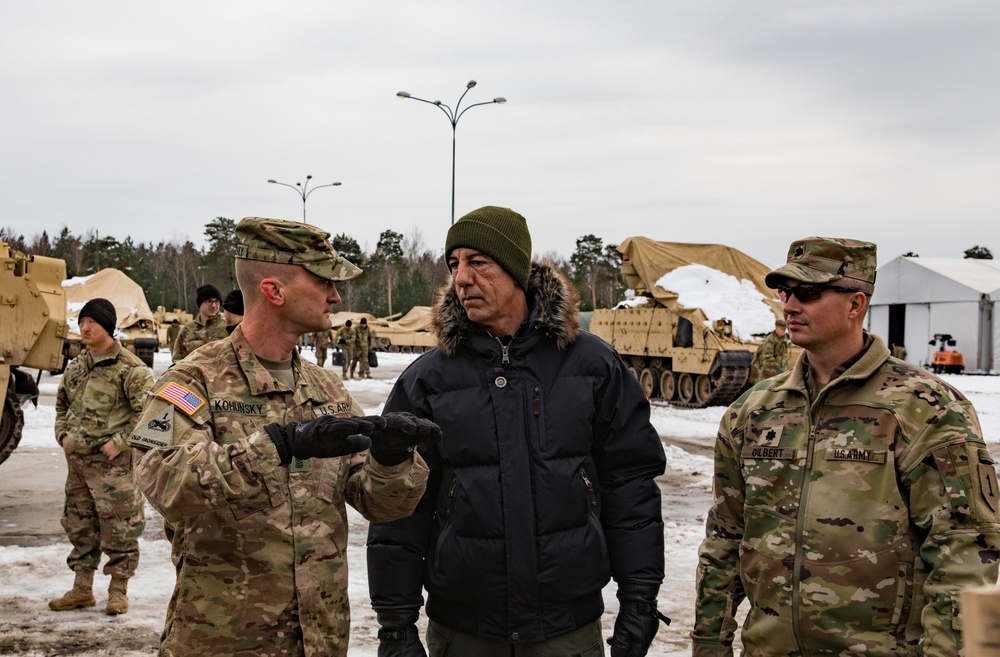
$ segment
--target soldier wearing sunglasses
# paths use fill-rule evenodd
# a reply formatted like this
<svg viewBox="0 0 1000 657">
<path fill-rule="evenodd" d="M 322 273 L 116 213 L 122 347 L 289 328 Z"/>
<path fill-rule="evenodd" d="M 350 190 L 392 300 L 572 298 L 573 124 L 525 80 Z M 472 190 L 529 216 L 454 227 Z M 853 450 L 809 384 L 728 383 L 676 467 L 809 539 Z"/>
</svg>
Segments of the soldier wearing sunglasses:
<svg viewBox="0 0 1000 657">
<path fill-rule="evenodd" d="M 714 492 L 698 566 L 693 656 L 732 655 L 737 609 L 744 600 L 750 604 L 741 635 L 745 656 L 831 654 L 957 656 L 962 645 L 957 593 L 966 586 L 996 584 L 1000 549 L 1000 502 L 995 467 L 973 406 L 960 391 L 928 372 L 893 357 L 879 336 L 866 333 L 862 325 L 875 285 L 876 245 L 856 240 L 812 237 L 792 242 L 786 264 L 766 276 L 766 285 L 779 291 L 791 341 L 805 350 L 791 369 L 754 386 L 732 404 L 722 420 L 716 445 Z"/>
</svg>

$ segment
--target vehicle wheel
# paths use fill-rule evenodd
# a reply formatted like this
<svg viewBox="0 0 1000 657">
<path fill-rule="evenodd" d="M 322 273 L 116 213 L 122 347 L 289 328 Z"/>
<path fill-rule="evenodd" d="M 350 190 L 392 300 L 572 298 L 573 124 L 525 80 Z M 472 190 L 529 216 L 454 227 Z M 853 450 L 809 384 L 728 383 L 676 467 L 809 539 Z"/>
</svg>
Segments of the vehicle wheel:
<svg viewBox="0 0 1000 657">
<path fill-rule="evenodd" d="M 695 389 L 694 380 L 690 373 L 685 372 L 680 374 L 677 381 L 677 391 L 679 400 L 686 403 L 690 403 L 694 397 Z"/>
<path fill-rule="evenodd" d="M 388 352 L 393 353 L 397 353 L 401 350 L 400 349 L 397 345 L 392 345 L 391 343 L 387 350 Z"/>
<path fill-rule="evenodd" d="M 12 375 L 5 397 L 3 401 L 2 418 L 0 418 L 0 463 L 6 460 L 16 447 L 21 437 L 24 423 L 23 412 L 14 392 L 14 383 Z"/>
<path fill-rule="evenodd" d="M 633 366 L 628 366 L 628 370 L 630 374 L 631 374 L 638 379 L 639 375 L 636 368 Z"/>
<path fill-rule="evenodd" d="M 659 384 L 660 372 L 656 369 L 647 367 L 642 369 L 639 376 L 639 382 L 647 396 L 652 399 L 659 393 Z"/>
<path fill-rule="evenodd" d="M 705 405 L 709 400 L 712 394 L 714 387 L 713 383 L 710 377 L 705 374 L 697 375 L 695 382 L 695 397 L 698 403 Z"/>
<path fill-rule="evenodd" d="M 661 396 L 664 400 L 669 401 L 674 399 L 676 392 L 676 379 L 674 373 L 669 370 L 663 370 L 661 373 L 659 383 L 659 388 Z"/>
</svg>

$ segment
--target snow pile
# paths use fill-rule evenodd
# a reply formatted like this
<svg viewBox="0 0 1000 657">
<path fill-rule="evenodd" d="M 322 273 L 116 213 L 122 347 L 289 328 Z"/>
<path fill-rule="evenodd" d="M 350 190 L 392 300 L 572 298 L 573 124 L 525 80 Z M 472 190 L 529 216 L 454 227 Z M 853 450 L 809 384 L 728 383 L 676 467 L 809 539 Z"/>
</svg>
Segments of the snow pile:
<svg viewBox="0 0 1000 657">
<path fill-rule="evenodd" d="M 718 319 L 726 318 L 732 322 L 734 336 L 747 341 L 754 334 L 770 333 L 774 329 L 775 316 L 765 298 L 751 281 L 738 279 L 731 275 L 700 264 L 691 264 L 674 269 L 656 281 L 656 285 L 678 295 L 678 303 L 685 308 L 699 308 L 705 313 L 709 327 Z"/>
</svg>

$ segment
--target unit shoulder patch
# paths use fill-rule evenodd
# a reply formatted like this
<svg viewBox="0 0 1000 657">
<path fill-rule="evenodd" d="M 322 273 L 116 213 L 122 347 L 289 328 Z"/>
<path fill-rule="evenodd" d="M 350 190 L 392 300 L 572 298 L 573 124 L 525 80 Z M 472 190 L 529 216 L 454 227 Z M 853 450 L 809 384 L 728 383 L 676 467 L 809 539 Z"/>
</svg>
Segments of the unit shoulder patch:
<svg viewBox="0 0 1000 657">
<path fill-rule="evenodd" d="M 165 406 L 163 412 L 143 423 L 136 426 L 129 438 L 129 444 L 136 447 L 145 448 L 161 448 L 170 445 L 174 424 L 175 406 Z"/>
</svg>

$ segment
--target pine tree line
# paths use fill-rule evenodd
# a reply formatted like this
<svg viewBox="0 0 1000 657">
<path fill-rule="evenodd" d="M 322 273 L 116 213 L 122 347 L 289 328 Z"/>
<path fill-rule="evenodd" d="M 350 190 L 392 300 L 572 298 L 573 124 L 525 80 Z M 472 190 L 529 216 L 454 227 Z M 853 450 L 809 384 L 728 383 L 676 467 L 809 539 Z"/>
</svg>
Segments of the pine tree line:
<svg viewBox="0 0 1000 657">
<path fill-rule="evenodd" d="M 236 221 L 223 217 L 217 217 L 205 226 L 206 248 L 200 249 L 191 241 L 135 243 L 129 235 L 122 239 L 93 230 L 77 236 L 65 225 L 54 239 L 45 231 L 28 239 L 0 226 L 0 239 L 9 243 L 11 247 L 29 254 L 59 258 L 66 262 L 68 278 L 91 275 L 104 268 L 120 269 L 143 288 L 151 309 L 161 306 L 169 310 L 177 308 L 196 313 L 195 292 L 199 284 L 212 283 L 224 294 L 237 287 L 234 263 L 237 246 L 235 235 Z M 343 233 L 332 236 L 331 241 L 339 253 L 365 270 L 359 278 L 337 284 L 342 300 L 337 310 L 367 312 L 379 317 L 405 313 L 414 306 L 432 305 L 439 288 L 447 283 L 447 268 L 441 252 L 426 248 L 419 230 L 415 229 L 407 236 L 391 230 L 383 231 L 373 252 L 365 253 L 354 238 Z M 615 245 L 604 245 L 599 237 L 587 235 L 576 240 L 576 250 L 568 262 L 556 253 L 545 253 L 540 258 L 549 260 L 575 283 L 581 295 L 581 310 L 614 306 L 624 295 L 624 283 L 619 271 L 621 260 Z"/>
</svg>

